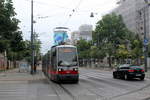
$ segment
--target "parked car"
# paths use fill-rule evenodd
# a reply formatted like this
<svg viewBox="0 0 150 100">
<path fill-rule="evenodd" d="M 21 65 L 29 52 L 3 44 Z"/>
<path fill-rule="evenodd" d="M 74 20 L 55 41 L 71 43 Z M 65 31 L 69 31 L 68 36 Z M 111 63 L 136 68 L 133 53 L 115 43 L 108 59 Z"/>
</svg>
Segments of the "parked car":
<svg viewBox="0 0 150 100">
<path fill-rule="evenodd" d="M 121 65 L 114 70 L 113 73 L 113 78 L 121 78 L 127 80 L 125 79 L 139 78 L 141 79 L 139 80 L 144 80 L 145 76 L 145 74 L 143 66 L 132 65 L 126 64 L 122 64 L 124 65 Z"/>
</svg>

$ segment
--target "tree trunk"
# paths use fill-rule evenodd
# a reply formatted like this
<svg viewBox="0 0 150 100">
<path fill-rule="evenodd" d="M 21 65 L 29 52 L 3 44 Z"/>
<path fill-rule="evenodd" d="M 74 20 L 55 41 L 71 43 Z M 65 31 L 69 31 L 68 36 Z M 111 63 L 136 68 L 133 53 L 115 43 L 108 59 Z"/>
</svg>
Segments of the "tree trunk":
<svg viewBox="0 0 150 100">
<path fill-rule="evenodd" d="M 112 67 L 111 62 L 111 56 L 109 54 L 108 60 L 109 64 L 109 68 L 111 68 Z"/>
</svg>

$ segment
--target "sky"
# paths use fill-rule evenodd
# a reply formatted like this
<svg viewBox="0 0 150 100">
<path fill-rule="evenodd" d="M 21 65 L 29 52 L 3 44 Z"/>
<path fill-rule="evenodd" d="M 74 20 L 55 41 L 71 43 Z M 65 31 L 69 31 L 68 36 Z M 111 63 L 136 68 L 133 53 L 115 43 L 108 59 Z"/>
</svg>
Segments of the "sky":
<svg viewBox="0 0 150 100">
<path fill-rule="evenodd" d="M 83 24 L 89 24 L 93 25 L 94 28 L 96 23 L 96 22 L 100 20 L 104 15 L 110 12 L 117 7 L 117 3 L 116 5 L 117 0 L 34 0 L 34 21 L 36 21 L 36 23 L 34 25 L 34 31 L 38 33 L 39 37 L 38 37 L 42 43 L 41 53 L 46 53 L 50 48 L 53 44 L 53 30 L 55 27 L 62 26 L 68 27 L 71 31 L 75 31 L 78 30 L 79 26 Z M 22 30 L 24 40 L 30 40 L 31 32 L 31 0 L 12 0 L 14 5 L 15 11 L 17 14 L 17 16 L 16 17 L 21 21 L 19 25 L 20 26 L 20 30 Z M 90 17 L 90 13 L 92 12 L 94 13 L 94 17 Z"/>
</svg>

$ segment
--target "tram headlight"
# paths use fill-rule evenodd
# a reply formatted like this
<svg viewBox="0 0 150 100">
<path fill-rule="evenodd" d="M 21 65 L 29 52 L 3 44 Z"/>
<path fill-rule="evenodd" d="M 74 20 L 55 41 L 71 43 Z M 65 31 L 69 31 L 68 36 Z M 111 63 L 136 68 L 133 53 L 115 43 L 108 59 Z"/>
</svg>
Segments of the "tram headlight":
<svg viewBox="0 0 150 100">
<path fill-rule="evenodd" d="M 58 68 L 58 71 L 62 71 L 62 69 L 60 68 Z"/>
</svg>

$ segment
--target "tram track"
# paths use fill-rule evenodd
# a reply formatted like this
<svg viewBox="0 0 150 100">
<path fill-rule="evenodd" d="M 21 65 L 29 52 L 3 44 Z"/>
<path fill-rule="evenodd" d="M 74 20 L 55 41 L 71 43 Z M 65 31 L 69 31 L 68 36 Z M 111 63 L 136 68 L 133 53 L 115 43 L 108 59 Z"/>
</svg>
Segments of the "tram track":
<svg viewBox="0 0 150 100">
<path fill-rule="evenodd" d="M 115 98 L 123 96 L 134 93 L 141 91 L 146 88 L 149 87 L 150 87 L 150 84 L 147 85 L 143 87 L 129 92 L 119 95 L 111 97 L 111 99 L 115 99 Z M 148 99 L 143 99 L 146 100 L 150 100 L 150 98 L 146 98 Z"/>
<path fill-rule="evenodd" d="M 60 92 L 55 89 L 56 88 L 52 82 L 47 78 L 49 77 L 46 77 L 47 82 L 52 85 L 51 86 L 51 87 L 56 95 L 57 95 L 58 100 L 62 100 L 59 94 L 59 93 Z"/>
<path fill-rule="evenodd" d="M 120 97 L 134 93 L 138 92 L 150 86 L 150 84 L 147 85 L 138 89 L 134 90 L 124 93 L 114 96 L 110 97 L 102 96 L 104 95 L 98 94 L 100 93 L 94 90 L 96 89 L 91 89 L 93 88 L 100 85 L 101 84 L 99 84 L 95 82 L 96 80 L 93 82 L 94 81 L 90 78 L 86 79 L 80 79 L 80 81 L 78 85 L 79 86 L 80 86 L 84 89 L 85 89 L 91 93 L 96 96 L 96 100 L 114 100 L 116 98 Z M 71 99 L 68 100 L 79 100 L 78 95 L 73 95 L 76 94 L 70 91 L 72 90 L 69 90 L 69 87 L 67 89 L 67 85 L 68 86 L 70 86 L 70 84 L 68 85 L 64 84 L 60 84 L 52 82 L 49 84 L 53 84 L 53 85 L 56 95 L 58 95 L 59 99 L 59 100 L 63 100 L 61 96 L 60 95 L 60 90 L 63 90 Z M 76 89 L 76 87 L 73 87 L 75 86 L 71 84 L 74 89 Z M 150 100 L 150 98 L 145 98 L 147 99 L 143 99 L 146 100 Z M 85 84 L 85 83 L 89 83 L 90 84 Z M 85 81 L 84 83 L 82 82 Z M 92 88 L 88 88 L 91 87 L 92 87 Z M 86 96 L 86 93 L 85 94 Z"/>
<path fill-rule="evenodd" d="M 89 86 L 91 87 L 94 88 L 94 86 L 93 82 L 89 81 L 91 80 L 84 79 L 79 80 L 81 81 L 80 84 L 81 85 L 86 89 L 97 96 L 97 99 L 95 100 L 110 100 L 110 99 L 102 95 L 101 95 L 93 90 L 86 87 L 86 86 L 90 87 Z M 86 84 L 85 86 L 85 82 L 88 82 L 89 84 L 90 85 Z M 82 84 L 82 82 L 83 82 L 83 83 Z M 91 85 L 92 85 L 93 86 L 91 86 Z"/>
<path fill-rule="evenodd" d="M 125 93 L 115 96 L 111 97 L 110 100 L 112 99 L 116 99 L 115 98 L 127 95 L 138 92 L 148 87 L 150 87 L 150 84 L 148 84 L 140 88 L 134 90 L 128 91 L 130 92 Z M 101 81 L 102 83 L 103 80 L 97 78 L 86 76 L 90 78 L 89 79 L 97 81 Z M 110 81 L 111 85 L 116 84 L 116 83 L 111 82 Z M 110 83 L 108 81 L 105 83 Z M 147 98 L 149 99 L 145 99 L 148 100 L 150 99 L 150 98 Z M 118 87 L 118 84 L 117 85 Z"/>
<path fill-rule="evenodd" d="M 59 100 L 66 100 L 66 98 L 69 98 L 67 100 L 77 100 L 73 94 L 63 86 L 62 85 L 62 84 L 57 83 L 48 79 L 48 77 L 46 78 L 48 82 L 51 86 L 52 90 L 53 89 Z M 62 95 L 65 95 L 65 99 L 64 97 L 63 99 L 64 96 Z M 67 95 L 64 94 L 66 93 Z"/>
<path fill-rule="evenodd" d="M 61 84 L 58 85 L 70 96 L 73 100 L 77 100 L 76 97 L 77 96 L 75 96 L 67 89 Z"/>
<path fill-rule="evenodd" d="M 114 96 L 112 96 L 113 97 L 105 98 L 105 97 L 100 95 L 102 97 L 102 100 L 113 100 L 114 99 L 115 100 L 115 98 L 121 97 L 126 95 L 129 95 L 129 94 L 135 93 L 143 90 L 146 89 L 147 87 L 150 87 L 150 84 L 148 84 L 140 88 L 134 90 L 131 90 L 131 91 Z M 99 81 L 103 83 L 107 83 L 108 85 L 110 85 L 110 86 L 112 85 L 112 86 L 115 86 L 116 85 L 117 87 L 120 87 L 120 86 L 116 85 L 116 83 L 112 82 L 109 83 L 109 81 L 107 81 L 105 82 L 105 79 L 104 82 L 102 82 L 103 81 L 103 79 L 100 79 L 96 77 L 96 78 L 91 76 L 91 77 L 87 75 L 82 75 L 83 76 L 89 77 L 87 79 L 82 79 L 82 81 L 89 81 L 88 83 L 92 82 L 91 83 L 95 83 L 96 81 Z M 143 100 L 150 100 L 150 97 Z M 95 91 L 93 93 L 95 92 L 96 95 L 97 93 Z M 90 80 L 93 80 L 93 81 L 90 81 Z M 93 82 L 94 80 L 95 82 Z M 92 92 L 92 90 L 90 90 Z M 84 84 L 84 85 L 86 85 Z M 118 83 L 117 83 L 118 84 Z M 124 86 L 123 86 L 124 87 Z M 99 94 L 98 94 L 99 95 Z M 104 98 L 104 99 L 103 99 Z"/>
<path fill-rule="evenodd" d="M 150 84 L 149 84 L 146 82 L 150 81 L 146 79 L 144 83 L 146 83 L 145 85 L 140 81 L 132 81 L 116 80 L 116 81 L 108 77 L 98 77 L 98 75 L 90 75 L 92 76 L 82 74 L 79 76 L 81 76 L 80 80 L 78 84 L 65 84 L 67 83 L 59 84 L 49 80 L 47 77 L 47 79 L 53 90 L 57 96 L 58 98 L 58 100 L 84 100 L 84 99 L 80 99 L 84 97 L 89 99 L 85 99 L 86 100 L 114 100 L 119 98 L 123 98 L 126 97 L 131 94 L 136 94 L 139 92 L 144 90 L 148 87 L 150 87 Z M 148 98 L 144 97 L 146 98 L 141 100 L 150 100 L 150 98 L 146 97 Z M 93 96 L 94 99 L 91 99 L 87 97 Z M 139 86 L 141 87 L 138 87 Z"/>
<path fill-rule="evenodd" d="M 73 98 L 73 100 L 80 100 L 79 98 L 82 98 L 82 96 L 92 96 L 93 95 L 96 96 L 96 99 L 91 99 L 91 100 L 101 100 L 100 98 L 102 98 L 102 96 L 99 95 L 99 94 L 97 94 L 93 91 L 85 87 L 85 86 L 81 85 L 81 83 L 78 84 L 78 87 L 80 87 L 81 90 L 83 89 L 89 92 L 86 92 L 84 94 L 79 94 L 79 93 L 77 93 L 74 91 L 74 93 L 70 92 L 70 90 L 67 89 L 66 87 L 64 87 L 63 85 L 61 85 L 63 89 L 66 90 L 66 92 L 68 92 L 68 94 L 72 95 Z M 75 87 L 75 85 L 72 85 L 73 88 L 76 90 L 79 90 Z M 76 95 L 73 95 L 73 94 L 76 94 Z M 87 99 L 87 100 L 90 100 L 90 99 Z M 82 88 L 81 88 L 82 87 Z M 82 99 L 81 99 L 82 100 Z M 104 100 L 104 99 L 103 100 Z"/>
</svg>

